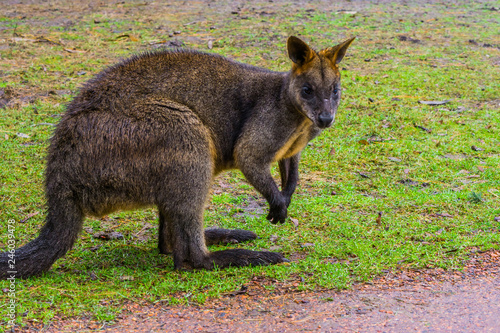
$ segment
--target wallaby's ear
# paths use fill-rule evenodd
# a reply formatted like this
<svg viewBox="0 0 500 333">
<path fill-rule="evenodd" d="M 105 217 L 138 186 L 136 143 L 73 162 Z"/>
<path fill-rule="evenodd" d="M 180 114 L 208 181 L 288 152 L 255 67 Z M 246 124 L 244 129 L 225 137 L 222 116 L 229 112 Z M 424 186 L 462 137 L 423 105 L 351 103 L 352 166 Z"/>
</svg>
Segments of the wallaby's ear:
<svg viewBox="0 0 500 333">
<path fill-rule="evenodd" d="M 341 62 L 341 61 L 345 55 L 348 48 L 353 41 L 356 37 L 353 37 L 333 47 L 322 50 L 320 53 L 331 60 L 333 64 L 337 64 Z"/>
<path fill-rule="evenodd" d="M 314 51 L 304 42 L 298 38 L 294 36 L 290 36 L 287 41 L 287 47 L 289 58 L 296 64 L 300 66 L 306 63 L 311 60 L 314 56 Z"/>
</svg>

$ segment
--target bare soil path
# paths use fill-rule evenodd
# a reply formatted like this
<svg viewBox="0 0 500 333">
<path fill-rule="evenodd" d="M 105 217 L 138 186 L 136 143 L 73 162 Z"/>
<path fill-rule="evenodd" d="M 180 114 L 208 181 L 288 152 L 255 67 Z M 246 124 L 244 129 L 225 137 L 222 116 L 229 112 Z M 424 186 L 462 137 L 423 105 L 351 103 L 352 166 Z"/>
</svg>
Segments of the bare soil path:
<svg viewBox="0 0 500 333">
<path fill-rule="evenodd" d="M 52 332 L 84 332 L 95 331 L 118 332 L 500 332 L 500 251 L 475 254 L 462 271 L 447 271 L 436 269 L 389 273 L 370 284 L 360 284 L 347 291 L 288 292 L 285 287 L 266 292 L 260 280 L 236 292 L 203 305 L 179 306 L 129 304 L 125 315 L 113 325 L 103 326 L 84 319 L 60 322 L 43 327 L 32 326 L 30 330 Z"/>
</svg>

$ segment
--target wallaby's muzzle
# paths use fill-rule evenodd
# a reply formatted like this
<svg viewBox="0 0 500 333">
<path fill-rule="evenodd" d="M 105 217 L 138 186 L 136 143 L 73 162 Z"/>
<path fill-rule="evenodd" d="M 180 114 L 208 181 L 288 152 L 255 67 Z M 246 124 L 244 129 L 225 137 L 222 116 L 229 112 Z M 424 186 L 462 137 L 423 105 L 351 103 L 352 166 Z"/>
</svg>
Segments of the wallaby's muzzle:
<svg viewBox="0 0 500 333">
<path fill-rule="evenodd" d="M 330 113 L 326 111 L 323 111 L 318 117 L 317 125 L 321 128 L 326 128 L 332 125 L 333 123 L 334 118 L 333 114 Z"/>
</svg>

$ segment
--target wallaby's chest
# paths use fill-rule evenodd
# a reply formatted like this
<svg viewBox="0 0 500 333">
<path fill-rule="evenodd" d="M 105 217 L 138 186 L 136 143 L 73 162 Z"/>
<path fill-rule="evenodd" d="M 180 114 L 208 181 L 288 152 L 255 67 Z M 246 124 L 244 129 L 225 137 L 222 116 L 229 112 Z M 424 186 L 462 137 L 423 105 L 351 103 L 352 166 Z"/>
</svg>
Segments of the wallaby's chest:
<svg viewBox="0 0 500 333">
<path fill-rule="evenodd" d="M 295 130 L 290 136 L 283 146 L 279 149 L 277 153 L 275 154 L 274 161 L 277 161 L 291 157 L 295 155 L 301 151 L 305 147 L 309 141 L 311 137 L 311 128 L 313 124 L 309 119 L 305 119 Z"/>
</svg>

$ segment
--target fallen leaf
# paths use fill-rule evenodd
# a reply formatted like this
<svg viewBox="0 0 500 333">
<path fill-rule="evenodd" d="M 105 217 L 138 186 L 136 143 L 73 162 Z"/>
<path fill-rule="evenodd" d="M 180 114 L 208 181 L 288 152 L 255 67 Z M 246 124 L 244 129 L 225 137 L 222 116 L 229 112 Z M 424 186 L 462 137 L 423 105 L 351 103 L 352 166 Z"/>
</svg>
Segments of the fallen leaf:
<svg viewBox="0 0 500 333">
<path fill-rule="evenodd" d="M 419 103 L 427 105 L 442 105 L 448 103 L 453 100 L 444 100 L 442 101 L 418 101 Z"/>
<path fill-rule="evenodd" d="M 394 162 L 401 162 L 401 159 L 394 157 L 388 157 L 388 159 Z"/>
<path fill-rule="evenodd" d="M 24 41 L 29 42 L 34 42 L 38 41 L 35 39 L 20 37 L 15 37 L 10 39 L 12 40 L 10 41 L 15 42 L 20 42 Z"/>
<path fill-rule="evenodd" d="M 135 279 L 135 277 L 134 276 L 130 276 L 124 275 L 125 276 L 120 276 L 120 280 L 123 281 L 134 281 Z"/>
<path fill-rule="evenodd" d="M 454 160 L 458 160 L 465 159 L 467 158 L 467 155 L 463 154 L 446 154 L 441 157 Z"/>
<path fill-rule="evenodd" d="M 442 212 L 444 213 L 436 214 L 436 215 L 444 217 L 448 217 L 449 218 L 454 217 L 446 212 Z"/>
<path fill-rule="evenodd" d="M 26 134 L 22 133 L 16 133 L 16 136 L 22 138 L 30 138 L 30 136 Z"/>
<path fill-rule="evenodd" d="M 471 145 L 471 149 L 474 151 L 484 151 L 484 149 L 477 147 L 473 145 L 472 147 Z"/>
<path fill-rule="evenodd" d="M 230 296 L 234 296 L 244 294 L 246 294 L 248 290 L 248 287 L 244 285 L 242 285 L 240 289 L 231 293 L 229 293 Z"/>
<path fill-rule="evenodd" d="M 430 133 L 433 131 L 425 127 L 418 125 L 414 123 L 415 124 L 413 124 L 415 128 L 418 128 L 429 133 Z"/>
<path fill-rule="evenodd" d="M 329 153 L 329 155 L 334 155 L 336 152 L 335 148 L 332 148 Z"/>
<path fill-rule="evenodd" d="M 28 216 L 22 220 L 18 221 L 21 223 L 24 223 L 29 219 L 34 216 L 38 215 L 39 213 L 40 212 L 36 212 L 28 214 Z"/>
<path fill-rule="evenodd" d="M 88 248 L 89 251 L 94 252 L 96 251 L 104 245 L 101 244 L 93 247 Z"/>
<path fill-rule="evenodd" d="M 500 216 L 498 216 L 494 218 L 494 221 L 499 222 L 500 222 Z"/>
<path fill-rule="evenodd" d="M 403 35 L 400 35 L 396 37 L 401 41 L 408 41 L 414 43 L 418 43 L 422 42 L 418 39 Z M 401 23 L 404 20 L 400 20 Z"/>
<path fill-rule="evenodd" d="M 118 36 L 114 39 L 117 40 L 123 38 L 128 38 L 132 41 L 135 42 L 140 40 L 135 36 L 131 34 L 123 34 Z"/>
<path fill-rule="evenodd" d="M 114 232 L 99 232 L 93 235 L 94 239 L 95 238 L 106 240 L 122 239 L 125 237 L 121 233 L 113 231 Z"/>
<path fill-rule="evenodd" d="M 62 45 L 62 43 L 61 42 L 52 40 L 46 37 L 41 36 L 39 37 L 34 41 L 37 42 L 44 42 L 56 45 Z"/>
<path fill-rule="evenodd" d="M 359 172 L 357 174 L 361 176 L 363 178 L 370 178 L 367 174 Z"/>
<path fill-rule="evenodd" d="M 210 40 L 208 42 L 208 49 L 212 49 L 213 47 L 213 42 L 214 41 Z"/>
<path fill-rule="evenodd" d="M 337 14 L 343 14 L 354 15 L 358 12 L 356 11 L 340 10 L 334 13 Z"/>
<path fill-rule="evenodd" d="M 302 248 L 309 247 L 311 247 L 315 245 L 314 243 L 305 243 L 301 245 Z"/>
<path fill-rule="evenodd" d="M 85 53 L 88 51 L 81 50 L 77 50 L 73 48 L 74 49 L 69 49 L 65 48 L 64 51 L 71 53 Z"/>
<path fill-rule="evenodd" d="M 402 179 L 397 182 L 400 183 L 404 185 L 411 186 L 419 186 L 426 187 L 430 185 L 429 183 L 416 181 L 413 180 L 408 178 L 409 179 Z"/>
<path fill-rule="evenodd" d="M 299 226 L 299 222 L 298 219 L 292 218 L 290 218 L 291 221 L 295 227 L 298 227 Z"/>
<path fill-rule="evenodd" d="M 173 40 L 171 41 L 165 41 L 154 43 L 155 46 L 153 47 L 158 48 L 164 47 L 169 48 L 179 48 L 184 46 L 185 45 L 184 42 L 177 40 Z"/>
<path fill-rule="evenodd" d="M 368 145 L 369 143 L 367 140 L 363 139 L 361 140 L 359 140 L 358 143 L 364 145 Z"/>
</svg>

